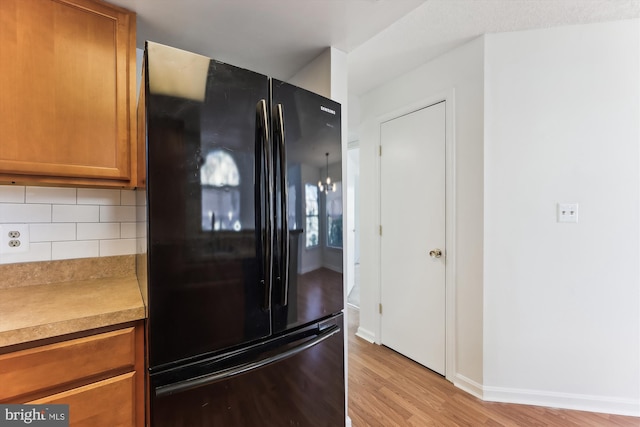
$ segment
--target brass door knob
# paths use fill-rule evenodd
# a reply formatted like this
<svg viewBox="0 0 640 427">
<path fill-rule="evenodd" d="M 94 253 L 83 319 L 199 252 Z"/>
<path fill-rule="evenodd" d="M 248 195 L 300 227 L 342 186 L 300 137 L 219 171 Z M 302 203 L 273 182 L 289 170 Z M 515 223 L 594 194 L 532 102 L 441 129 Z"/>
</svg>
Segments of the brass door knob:
<svg viewBox="0 0 640 427">
<path fill-rule="evenodd" d="M 442 251 L 439 249 L 434 249 L 429 252 L 429 256 L 433 258 L 440 258 L 442 255 Z"/>
</svg>

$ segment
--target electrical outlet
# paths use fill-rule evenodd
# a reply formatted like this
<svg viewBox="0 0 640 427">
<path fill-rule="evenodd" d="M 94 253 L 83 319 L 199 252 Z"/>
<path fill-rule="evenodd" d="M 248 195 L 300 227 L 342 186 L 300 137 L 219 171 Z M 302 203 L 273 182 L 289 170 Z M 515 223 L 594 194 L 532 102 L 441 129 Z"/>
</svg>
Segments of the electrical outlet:
<svg viewBox="0 0 640 427">
<path fill-rule="evenodd" d="M 558 222 L 562 222 L 577 223 L 578 221 L 578 203 L 558 203 L 558 213 L 557 211 L 558 218 Z"/>
<path fill-rule="evenodd" d="M 20 253 L 29 251 L 29 224 L 2 224 L 0 227 L 0 254 Z"/>
</svg>

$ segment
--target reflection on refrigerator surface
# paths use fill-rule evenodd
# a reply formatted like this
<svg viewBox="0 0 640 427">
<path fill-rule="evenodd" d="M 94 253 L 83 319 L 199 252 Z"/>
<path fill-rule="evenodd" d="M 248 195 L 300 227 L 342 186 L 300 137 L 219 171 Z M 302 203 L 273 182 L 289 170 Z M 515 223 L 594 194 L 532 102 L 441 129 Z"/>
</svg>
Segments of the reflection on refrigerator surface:
<svg viewBox="0 0 640 427">
<path fill-rule="evenodd" d="M 232 155 L 220 149 L 215 149 L 208 153 L 201 168 L 202 202 L 202 231 L 223 230 L 241 231 L 242 227 L 240 220 L 240 193 L 239 188 L 241 174 Z"/>
</svg>

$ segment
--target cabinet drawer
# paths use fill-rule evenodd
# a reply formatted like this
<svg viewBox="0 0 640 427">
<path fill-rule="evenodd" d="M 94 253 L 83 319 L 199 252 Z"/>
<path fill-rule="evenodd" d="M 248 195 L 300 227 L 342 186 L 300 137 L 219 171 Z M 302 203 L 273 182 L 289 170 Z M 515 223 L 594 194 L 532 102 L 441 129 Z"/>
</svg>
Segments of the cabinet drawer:
<svg viewBox="0 0 640 427">
<path fill-rule="evenodd" d="M 132 327 L 115 331 L 5 354 L 0 356 L 0 402 L 17 401 L 20 396 L 33 396 L 50 389 L 54 389 L 67 385 L 80 385 L 99 378 L 134 370 L 135 358 L 135 329 Z"/>
<path fill-rule="evenodd" d="M 49 396 L 29 402 L 29 404 L 69 404 L 69 427 L 130 427 L 135 425 L 135 410 L 134 406 L 135 384 L 135 372 L 125 374 Z"/>
</svg>

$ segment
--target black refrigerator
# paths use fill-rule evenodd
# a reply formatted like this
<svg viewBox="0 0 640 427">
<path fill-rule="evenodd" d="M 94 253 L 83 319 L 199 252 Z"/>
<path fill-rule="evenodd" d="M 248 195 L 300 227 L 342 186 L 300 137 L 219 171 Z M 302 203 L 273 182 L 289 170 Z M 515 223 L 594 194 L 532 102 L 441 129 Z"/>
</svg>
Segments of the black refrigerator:
<svg viewBox="0 0 640 427">
<path fill-rule="evenodd" d="M 340 104 L 279 80 L 192 53 L 147 41 L 144 59 L 144 91 L 147 171 L 144 216 L 146 240 L 138 265 L 139 275 L 146 282 L 148 307 L 147 352 L 150 425 L 154 427 L 205 426 L 341 426 L 345 424 L 342 246 L 342 208 L 340 194 L 341 156 Z M 327 189 L 327 176 L 335 180 Z"/>
</svg>

